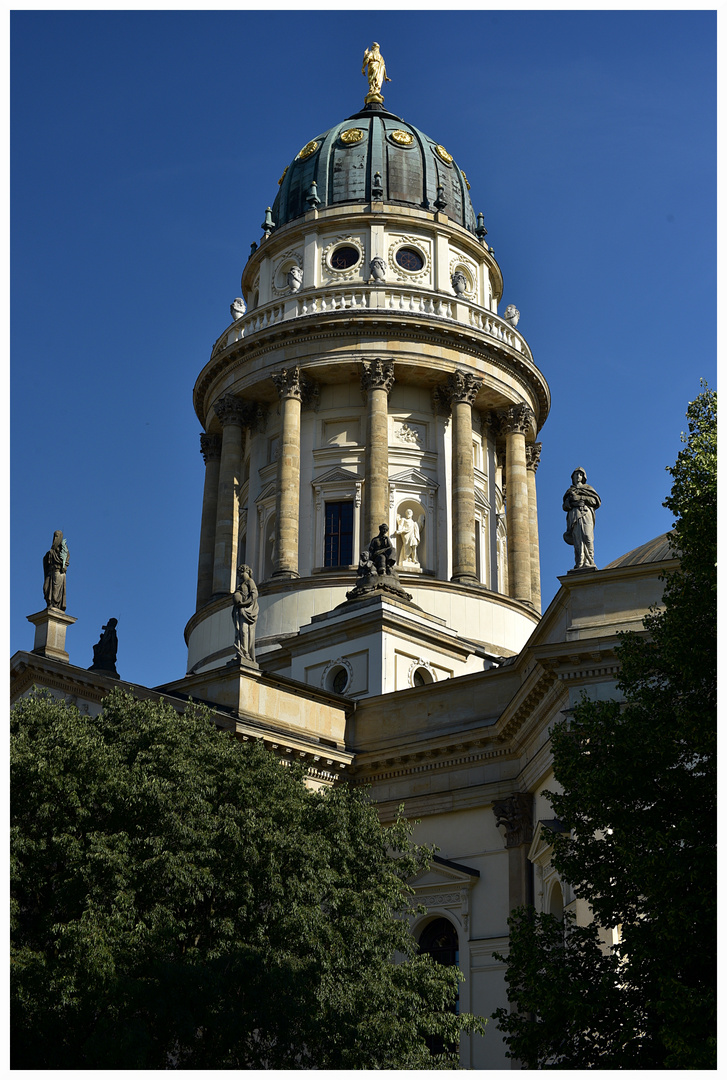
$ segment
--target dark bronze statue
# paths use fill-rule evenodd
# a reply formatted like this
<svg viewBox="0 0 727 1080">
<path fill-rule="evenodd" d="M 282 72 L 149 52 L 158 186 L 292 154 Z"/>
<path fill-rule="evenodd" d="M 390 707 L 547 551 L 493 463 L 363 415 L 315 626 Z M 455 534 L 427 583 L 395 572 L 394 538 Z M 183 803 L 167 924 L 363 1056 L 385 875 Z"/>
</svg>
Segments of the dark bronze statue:
<svg viewBox="0 0 727 1080">
<path fill-rule="evenodd" d="M 45 555 L 43 559 L 44 581 L 43 592 L 47 608 L 55 608 L 62 611 L 66 611 L 66 573 L 69 562 L 69 551 L 61 530 L 56 530 L 54 534 L 51 548 Z"/>
<path fill-rule="evenodd" d="M 119 678 L 116 668 L 116 663 L 118 647 L 118 639 L 116 631 L 118 619 L 112 618 L 102 628 L 102 632 L 98 643 L 93 646 L 93 663 L 88 670 L 99 672 Z"/>
</svg>

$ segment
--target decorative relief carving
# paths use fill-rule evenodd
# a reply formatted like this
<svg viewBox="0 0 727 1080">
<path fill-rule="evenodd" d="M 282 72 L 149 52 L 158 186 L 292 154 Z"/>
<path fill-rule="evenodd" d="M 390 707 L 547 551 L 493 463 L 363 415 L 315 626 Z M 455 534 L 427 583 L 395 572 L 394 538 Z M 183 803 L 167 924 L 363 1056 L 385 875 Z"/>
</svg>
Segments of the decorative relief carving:
<svg viewBox="0 0 727 1080">
<path fill-rule="evenodd" d="M 483 382 L 482 378 L 471 373 L 467 373 L 458 369 L 448 375 L 446 387 L 451 403 L 460 402 L 465 402 L 472 405 Z"/>
<path fill-rule="evenodd" d="M 450 399 L 445 387 L 442 384 L 432 387 L 431 396 L 432 413 L 436 416 L 443 416 L 446 424 L 451 414 L 451 406 Z"/>
<path fill-rule="evenodd" d="M 305 397 L 314 398 L 318 392 L 317 384 L 311 386 L 299 367 L 295 366 L 272 374 L 271 377 L 276 386 L 281 400 L 292 397 L 302 402 Z"/>
<path fill-rule="evenodd" d="M 203 457 L 206 466 L 210 460 L 219 460 L 221 455 L 221 438 L 216 435 L 210 435 L 203 433 L 200 436 L 200 451 Z"/>
<path fill-rule="evenodd" d="M 319 143 L 315 140 L 311 140 L 301 149 L 296 157 L 300 160 L 304 160 L 311 156 L 318 149 Z"/>
<path fill-rule="evenodd" d="M 358 143 L 363 139 L 363 131 L 358 128 L 351 128 L 343 131 L 340 135 L 340 140 L 346 145 L 350 145 Z"/>
<path fill-rule="evenodd" d="M 456 255 L 450 261 L 449 267 L 453 290 L 459 295 L 464 295 L 471 299 L 474 299 L 475 287 L 477 280 L 477 268 L 470 260 L 461 255 Z M 456 287 L 454 278 L 458 274 L 463 281 L 462 287 Z"/>
<path fill-rule="evenodd" d="M 385 389 L 388 396 L 394 383 L 394 366 L 392 362 L 384 361 L 378 357 L 367 363 L 363 361 L 363 370 L 361 378 L 362 393 L 367 394 L 370 389 Z"/>
<path fill-rule="evenodd" d="M 507 848 L 517 847 L 525 843 L 530 843 L 533 835 L 532 814 L 532 797 L 529 793 L 516 792 L 506 798 L 493 802 L 493 809 L 496 819 L 496 826 L 505 828 L 505 840 Z"/>
<path fill-rule="evenodd" d="M 395 438 L 402 443 L 416 446 L 421 449 L 423 443 L 423 431 L 419 426 L 409 425 L 403 422 L 394 432 Z"/>
<path fill-rule="evenodd" d="M 412 145 L 414 141 L 412 133 L 398 129 L 390 133 L 390 139 L 398 145 L 408 147 Z"/>
<path fill-rule="evenodd" d="M 536 473 L 539 465 L 542 446 L 542 443 L 526 443 L 526 464 L 528 469 L 532 469 L 534 473 Z"/>
<path fill-rule="evenodd" d="M 442 161 L 446 164 L 451 165 L 454 159 L 452 155 L 440 144 L 436 144 L 434 148 L 436 152 Z"/>
</svg>

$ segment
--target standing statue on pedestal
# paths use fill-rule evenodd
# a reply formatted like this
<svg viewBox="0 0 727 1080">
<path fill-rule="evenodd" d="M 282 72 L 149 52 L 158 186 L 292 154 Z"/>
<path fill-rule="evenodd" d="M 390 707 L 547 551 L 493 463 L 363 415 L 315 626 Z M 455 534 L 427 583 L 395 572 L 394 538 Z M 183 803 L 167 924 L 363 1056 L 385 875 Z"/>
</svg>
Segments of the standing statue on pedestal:
<svg viewBox="0 0 727 1080">
<path fill-rule="evenodd" d="M 118 619 L 112 618 L 102 628 L 102 633 L 98 642 L 93 647 L 93 662 L 89 670 L 108 674 L 115 678 L 119 678 L 116 668 L 116 663 L 118 647 L 118 639 L 116 629 Z"/>
<path fill-rule="evenodd" d="M 61 530 L 54 532 L 52 546 L 43 559 L 44 581 L 43 592 L 47 608 L 55 608 L 62 611 L 66 611 L 66 573 L 69 562 L 69 551 Z"/>
<path fill-rule="evenodd" d="M 246 659 L 255 663 L 255 625 L 259 614 L 258 591 L 253 579 L 251 567 L 242 564 L 238 569 L 237 585 L 233 597 L 232 617 L 235 628 L 235 648 L 241 658 Z"/>
<path fill-rule="evenodd" d="M 400 566 L 406 562 L 418 567 L 417 550 L 420 540 L 420 525 L 413 519 L 413 510 L 407 509 L 405 517 L 397 516 L 397 529 L 393 535 L 399 537 L 399 542 L 397 546 L 397 565 Z"/>
<path fill-rule="evenodd" d="M 585 470 L 579 466 L 573 473 L 571 478 L 572 482 L 563 498 L 563 509 L 567 515 L 567 531 L 563 534 L 565 542 L 573 546 L 575 550 L 575 569 L 596 568 L 594 560 L 594 543 L 595 511 L 601 506 L 601 500 L 594 488 L 586 483 L 587 478 Z"/>
<path fill-rule="evenodd" d="M 383 97 L 381 91 L 384 81 L 391 81 L 386 73 L 385 61 L 380 52 L 378 42 L 373 42 L 371 49 L 366 49 L 363 57 L 362 74 L 367 74 L 369 86 L 369 93 L 365 99 L 365 103 L 383 103 Z"/>
</svg>

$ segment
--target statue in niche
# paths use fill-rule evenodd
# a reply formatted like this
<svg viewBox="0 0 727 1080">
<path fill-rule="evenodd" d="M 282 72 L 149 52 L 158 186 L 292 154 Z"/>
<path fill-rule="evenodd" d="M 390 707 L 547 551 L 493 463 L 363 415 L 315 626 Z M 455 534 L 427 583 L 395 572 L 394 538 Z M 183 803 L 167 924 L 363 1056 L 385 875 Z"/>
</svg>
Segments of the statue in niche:
<svg viewBox="0 0 727 1080">
<path fill-rule="evenodd" d="M 567 515 L 567 529 L 563 535 L 564 541 L 575 548 L 575 569 L 595 568 L 594 555 L 594 541 L 595 513 L 602 503 L 594 488 L 587 484 L 586 472 L 581 466 L 572 473 L 571 485 L 563 496 L 563 509 Z"/>
<path fill-rule="evenodd" d="M 460 269 L 454 272 L 451 280 L 453 291 L 459 296 L 464 294 L 467 290 L 467 280 L 465 275 Z"/>
<path fill-rule="evenodd" d="M 291 294 L 298 293 L 302 285 L 303 277 L 303 272 L 301 268 L 296 265 L 289 270 L 287 274 L 287 283 Z"/>
<path fill-rule="evenodd" d="M 238 566 L 237 583 L 233 598 L 232 618 L 235 629 L 235 648 L 239 656 L 255 663 L 255 625 L 259 614 L 258 591 L 254 582 L 251 568 L 245 564 Z"/>
<path fill-rule="evenodd" d="M 234 299 L 230 307 L 230 311 L 233 321 L 236 321 L 246 314 L 246 305 L 244 299 L 240 297 Z"/>
<path fill-rule="evenodd" d="M 424 519 L 423 514 L 418 522 L 414 519 L 412 510 L 408 509 L 403 517 L 397 515 L 397 527 L 394 535 L 400 537 L 397 554 L 397 565 L 401 566 L 407 564 L 419 567 L 417 556 L 417 548 L 420 542 L 420 522 L 422 526 Z"/>
<path fill-rule="evenodd" d="M 102 632 L 98 643 L 93 646 L 93 662 L 89 670 L 109 674 L 115 678 L 119 678 L 116 668 L 116 663 L 118 647 L 118 639 L 116 631 L 118 619 L 112 618 L 102 628 Z"/>
<path fill-rule="evenodd" d="M 380 52 L 379 43 L 373 42 L 371 49 L 366 49 L 364 53 L 361 73 L 367 75 L 369 86 L 369 94 L 365 101 L 381 99 L 381 91 L 384 81 L 391 81 L 386 72 L 385 61 Z"/>
<path fill-rule="evenodd" d="M 514 304 L 510 304 L 505 309 L 503 316 L 504 320 L 510 324 L 513 328 L 517 327 L 520 317 L 520 313 Z"/>
<path fill-rule="evenodd" d="M 62 611 L 66 611 L 66 574 L 69 563 L 69 549 L 61 531 L 57 529 L 54 533 L 51 549 L 45 554 L 43 559 L 44 581 L 43 592 L 47 608 L 55 608 Z"/>
<path fill-rule="evenodd" d="M 380 255 L 376 255 L 370 262 L 369 270 L 371 279 L 375 281 L 384 281 L 386 276 L 386 265 L 383 259 Z"/>
</svg>

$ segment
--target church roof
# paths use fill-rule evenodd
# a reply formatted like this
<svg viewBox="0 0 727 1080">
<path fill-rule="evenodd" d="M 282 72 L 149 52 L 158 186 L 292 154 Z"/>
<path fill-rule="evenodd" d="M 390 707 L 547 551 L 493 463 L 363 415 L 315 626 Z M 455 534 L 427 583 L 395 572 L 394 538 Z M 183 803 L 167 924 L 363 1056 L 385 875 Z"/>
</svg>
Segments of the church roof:
<svg viewBox="0 0 727 1080">
<path fill-rule="evenodd" d="M 310 200 L 313 181 L 320 209 L 348 203 L 367 203 L 377 198 L 387 203 L 432 211 L 440 209 L 452 220 L 474 233 L 476 226 L 467 179 L 447 149 L 409 123 L 380 107 L 368 106 L 322 133 L 316 135 L 300 150 L 281 177 L 279 191 L 272 208 L 272 221 L 279 227 L 307 212 L 313 204 Z"/>
<path fill-rule="evenodd" d="M 630 551 L 608 564 L 607 569 L 655 563 L 675 558 L 676 556 L 669 543 L 670 533 L 665 533 Z"/>
</svg>

